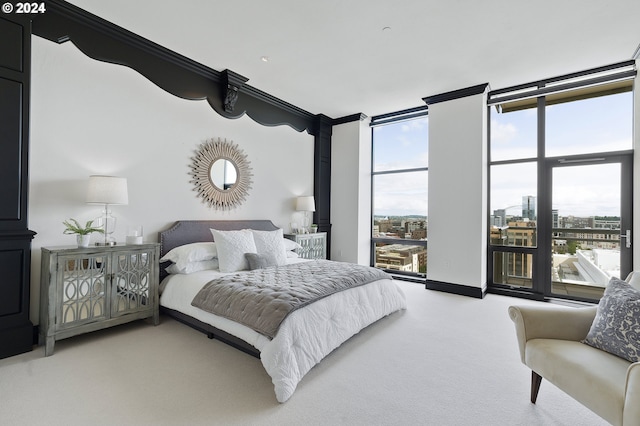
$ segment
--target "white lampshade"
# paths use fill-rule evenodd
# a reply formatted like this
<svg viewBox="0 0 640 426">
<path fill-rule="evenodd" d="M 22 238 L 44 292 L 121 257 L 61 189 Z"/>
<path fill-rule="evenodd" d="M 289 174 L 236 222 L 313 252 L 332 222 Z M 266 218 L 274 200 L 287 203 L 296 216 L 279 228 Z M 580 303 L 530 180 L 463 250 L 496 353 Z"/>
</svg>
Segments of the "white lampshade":
<svg viewBox="0 0 640 426">
<path fill-rule="evenodd" d="M 128 204 L 128 195 L 127 182 L 126 178 L 107 176 L 93 175 L 89 177 L 89 181 L 86 200 L 87 203 L 96 204 L 106 204 L 110 205 L 117 204 L 125 205 Z"/>
<path fill-rule="evenodd" d="M 296 210 L 299 211 L 304 211 L 315 212 L 315 205 L 314 196 L 302 196 L 297 198 L 296 203 Z"/>
</svg>

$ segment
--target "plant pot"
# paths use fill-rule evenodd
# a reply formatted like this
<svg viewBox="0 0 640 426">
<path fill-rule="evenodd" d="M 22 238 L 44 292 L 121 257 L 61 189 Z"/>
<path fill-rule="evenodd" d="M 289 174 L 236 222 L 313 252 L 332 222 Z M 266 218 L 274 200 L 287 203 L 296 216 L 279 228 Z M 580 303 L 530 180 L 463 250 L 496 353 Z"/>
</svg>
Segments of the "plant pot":
<svg viewBox="0 0 640 426">
<path fill-rule="evenodd" d="M 91 234 L 83 235 L 77 234 L 79 235 L 76 235 L 77 240 L 77 244 L 79 248 L 85 248 L 89 247 Z"/>
</svg>

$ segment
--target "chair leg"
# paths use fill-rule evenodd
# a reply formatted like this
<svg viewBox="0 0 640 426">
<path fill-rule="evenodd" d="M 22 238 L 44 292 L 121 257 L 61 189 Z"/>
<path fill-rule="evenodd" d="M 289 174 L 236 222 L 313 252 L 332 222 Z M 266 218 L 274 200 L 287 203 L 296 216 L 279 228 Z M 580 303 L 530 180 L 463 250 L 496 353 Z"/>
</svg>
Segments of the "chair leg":
<svg viewBox="0 0 640 426">
<path fill-rule="evenodd" d="M 534 371 L 532 371 L 531 390 L 531 401 L 534 405 L 536 402 L 538 393 L 542 379 L 542 377 Z"/>
</svg>

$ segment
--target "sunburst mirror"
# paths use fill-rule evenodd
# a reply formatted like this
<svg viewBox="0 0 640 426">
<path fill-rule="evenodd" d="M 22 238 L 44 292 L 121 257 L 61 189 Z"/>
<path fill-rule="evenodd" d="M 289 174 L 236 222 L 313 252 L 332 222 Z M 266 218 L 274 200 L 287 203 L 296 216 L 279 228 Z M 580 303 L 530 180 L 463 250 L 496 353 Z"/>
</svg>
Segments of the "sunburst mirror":
<svg viewBox="0 0 640 426">
<path fill-rule="evenodd" d="M 193 160 L 191 167 L 192 183 L 200 198 L 212 208 L 222 210 L 230 210 L 242 204 L 246 198 L 252 183 L 252 176 L 250 164 L 244 151 L 231 141 L 211 138 L 201 144 Z"/>
</svg>

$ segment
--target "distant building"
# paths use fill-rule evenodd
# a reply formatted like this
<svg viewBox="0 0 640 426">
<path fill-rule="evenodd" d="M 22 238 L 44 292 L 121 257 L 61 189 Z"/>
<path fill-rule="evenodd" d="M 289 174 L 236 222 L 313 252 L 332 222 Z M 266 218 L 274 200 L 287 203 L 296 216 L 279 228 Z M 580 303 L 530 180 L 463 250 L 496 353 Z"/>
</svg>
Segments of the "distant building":
<svg viewBox="0 0 640 426">
<path fill-rule="evenodd" d="M 552 237 L 553 255 L 552 278 L 555 285 L 559 283 L 594 283 L 598 286 L 605 286 L 610 277 L 620 273 L 619 267 L 620 257 L 620 218 L 615 216 L 597 217 L 560 216 L 558 209 L 553 209 L 551 218 L 553 231 Z M 535 197 L 523 197 L 523 218 L 507 217 L 504 210 L 495 210 L 491 218 L 490 243 L 495 246 L 535 247 L 537 243 L 537 221 L 527 217 L 535 214 Z M 494 282 L 506 284 L 529 285 L 532 274 L 531 254 L 512 252 L 496 252 L 494 257 L 493 269 L 494 273 Z M 534 208 L 525 208 L 525 203 L 533 204 Z"/>
<path fill-rule="evenodd" d="M 427 238 L 427 230 L 425 229 L 416 229 L 411 232 L 411 239 L 422 240 L 426 240 Z"/>
<path fill-rule="evenodd" d="M 566 216 L 562 218 L 561 225 L 560 227 L 565 228 L 580 228 L 584 229 L 593 228 L 594 217 L 580 217 L 569 215 L 571 216 Z"/>
<path fill-rule="evenodd" d="M 522 217 L 531 220 L 536 220 L 536 197 L 528 195 L 522 197 Z"/>
<path fill-rule="evenodd" d="M 619 217 L 594 217 L 593 220 L 593 228 L 598 229 L 621 229 L 621 222 Z"/>
<path fill-rule="evenodd" d="M 496 209 L 491 217 L 491 225 L 500 228 L 504 227 L 506 224 L 506 210 L 504 209 Z"/>
<path fill-rule="evenodd" d="M 424 221 L 413 221 L 411 222 L 405 222 L 405 238 L 423 240 L 427 238 L 427 232 Z"/>
<path fill-rule="evenodd" d="M 419 267 L 426 264 L 426 259 L 427 253 L 425 247 L 419 246 L 396 244 L 392 244 L 376 248 L 375 267 L 406 272 L 422 272 Z"/>
</svg>

